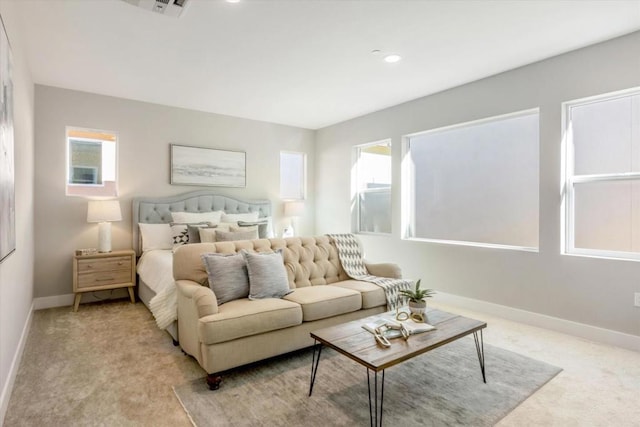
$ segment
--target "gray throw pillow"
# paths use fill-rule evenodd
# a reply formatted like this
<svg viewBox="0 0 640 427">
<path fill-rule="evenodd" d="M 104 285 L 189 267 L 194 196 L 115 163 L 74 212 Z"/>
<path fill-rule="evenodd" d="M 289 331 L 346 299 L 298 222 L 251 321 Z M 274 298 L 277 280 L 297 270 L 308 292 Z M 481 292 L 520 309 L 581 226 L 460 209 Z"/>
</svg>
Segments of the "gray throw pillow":
<svg viewBox="0 0 640 427">
<path fill-rule="evenodd" d="M 238 221 L 238 226 L 242 229 L 243 227 L 247 227 L 258 226 L 258 237 L 262 239 L 263 238 L 269 238 L 269 218 L 265 218 L 254 222 Z"/>
<path fill-rule="evenodd" d="M 242 249 L 241 253 L 247 263 L 247 267 L 249 278 L 249 299 L 280 298 L 294 291 L 289 288 L 288 279 L 282 256 L 282 249 L 272 253 L 252 253 Z"/>
<path fill-rule="evenodd" d="M 207 222 L 202 223 L 194 224 L 187 224 L 188 234 L 188 243 L 201 243 L 199 231 L 202 228 L 214 228 L 217 226 Z"/>
<path fill-rule="evenodd" d="M 247 240 L 252 240 L 258 238 L 258 231 L 259 230 L 255 229 L 250 231 L 222 231 L 216 230 L 215 235 L 215 240 L 218 242 L 230 241 Z"/>
<path fill-rule="evenodd" d="M 235 254 L 227 255 L 212 253 L 205 253 L 200 256 L 206 269 L 208 276 L 209 285 L 216 296 L 218 305 L 237 299 L 246 298 L 249 294 L 249 284 L 247 270 L 247 265 L 242 254 Z"/>
</svg>

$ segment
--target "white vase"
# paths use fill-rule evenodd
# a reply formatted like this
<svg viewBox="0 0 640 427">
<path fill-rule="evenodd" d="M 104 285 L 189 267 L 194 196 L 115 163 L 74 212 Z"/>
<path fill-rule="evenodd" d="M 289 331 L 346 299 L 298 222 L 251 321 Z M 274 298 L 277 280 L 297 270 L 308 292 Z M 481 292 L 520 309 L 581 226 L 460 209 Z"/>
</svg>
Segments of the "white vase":
<svg viewBox="0 0 640 427">
<path fill-rule="evenodd" d="M 424 301 L 417 302 L 409 301 L 408 305 L 411 312 L 412 313 L 414 313 L 422 315 L 426 312 L 426 301 L 422 300 Z"/>
</svg>

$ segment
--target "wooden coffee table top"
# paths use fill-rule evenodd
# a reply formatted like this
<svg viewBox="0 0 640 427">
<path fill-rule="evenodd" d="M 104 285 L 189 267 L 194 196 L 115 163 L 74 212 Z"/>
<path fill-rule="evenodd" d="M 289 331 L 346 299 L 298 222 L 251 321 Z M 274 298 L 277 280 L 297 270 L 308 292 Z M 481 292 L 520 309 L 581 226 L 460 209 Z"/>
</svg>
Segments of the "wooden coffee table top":
<svg viewBox="0 0 640 427">
<path fill-rule="evenodd" d="M 486 327 L 487 323 L 436 309 L 427 309 L 428 323 L 436 327 L 435 330 L 410 336 L 408 340 L 400 338 L 390 339 L 391 347 L 385 348 L 377 344 L 374 335 L 361 327 L 366 323 L 371 322 L 380 315 L 373 316 L 314 331 L 311 333 L 311 337 L 325 345 L 332 348 L 368 368 L 377 372 L 473 333 Z M 394 318 L 394 312 L 384 313 L 389 317 Z"/>
</svg>

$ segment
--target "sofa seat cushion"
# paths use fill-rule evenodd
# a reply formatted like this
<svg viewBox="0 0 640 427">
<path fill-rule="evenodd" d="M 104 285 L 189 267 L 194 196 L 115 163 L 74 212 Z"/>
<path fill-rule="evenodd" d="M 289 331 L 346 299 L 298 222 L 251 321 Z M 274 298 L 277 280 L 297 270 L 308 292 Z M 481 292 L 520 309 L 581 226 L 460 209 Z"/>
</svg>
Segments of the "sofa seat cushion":
<svg viewBox="0 0 640 427">
<path fill-rule="evenodd" d="M 298 288 L 283 298 L 298 304 L 302 307 L 303 321 L 312 321 L 352 312 L 359 310 L 362 306 L 362 299 L 359 292 L 343 288 L 326 285 L 311 286 Z"/>
<path fill-rule="evenodd" d="M 374 284 L 375 283 L 355 280 L 346 280 L 333 283 L 329 286 L 333 286 L 358 291 L 362 296 L 362 308 L 367 309 L 376 307 L 386 305 L 386 296 L 383 288 Z"/>
<path fill-rule="evenodd" d="M 298 325 L 302 323 L 302 310 L 299 304 L 281 299 L 273 298 L 268 298 L 257 300 L 251 300 L 244 298 L 225 303 L 218 307 L 218 313 L 202 317 L 199 322 L 198 331 L 200 342 L 204 344 L 216 344 L 247 336 L 254 335 Z"/>
</svg>

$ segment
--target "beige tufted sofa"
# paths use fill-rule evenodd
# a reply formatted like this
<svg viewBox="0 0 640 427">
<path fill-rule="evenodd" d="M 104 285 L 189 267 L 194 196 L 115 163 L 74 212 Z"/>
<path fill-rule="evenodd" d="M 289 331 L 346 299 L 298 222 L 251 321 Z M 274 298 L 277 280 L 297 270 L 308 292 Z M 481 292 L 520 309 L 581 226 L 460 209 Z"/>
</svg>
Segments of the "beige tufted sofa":
<svg viewBox="0 0 640 427">
<path fill-rule="evenodd" d="M 335 246 L 328 236 L 313 237 L 191 244 L 179 247 L 174 254 L 173 269 L 178 291 L 178 321 L 179 341 L 183 350 L 194 357 L 207 372 L 207 381 L 212 389 L 217 388 L 220 380 L 219 373 L 235 367 L 313 345 L 309 333 L 314 330 L 384 312 L 387 306 L 383 289 L 371 283 L 349 279 L 341 266 Z M 215 294 L 208 286 L 208 277 L 200 256 L 209 252 L 232 254 L 242 249 L 257 252 L 269 252 L 282 249 L 290 287 L 295 291 L 281 299 L 270 298 L 260 300 L 238 299 L 218 306 Z M 371 275 L 400 278 L 402 273 L 396 264 L 366 264 Z"/>
</svg>

